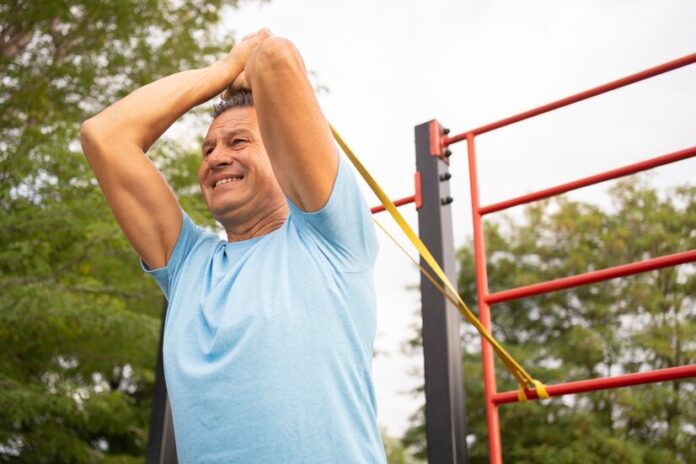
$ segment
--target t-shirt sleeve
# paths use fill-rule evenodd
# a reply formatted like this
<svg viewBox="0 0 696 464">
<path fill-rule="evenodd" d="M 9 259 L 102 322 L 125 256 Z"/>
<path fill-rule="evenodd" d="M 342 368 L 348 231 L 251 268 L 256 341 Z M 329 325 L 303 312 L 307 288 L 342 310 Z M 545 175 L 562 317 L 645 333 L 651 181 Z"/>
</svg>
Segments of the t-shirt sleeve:
<svg viewBox="0 0 696 464">
<path fill-rule="evenodd" d="M 321 210 L 313 212 L 303 212 L 288 198 L 291 217 L 297 221 L 301 233 L 307 233 L 324 255 L 342 271 L 357 272 L 363 271 L 373 266 L 379 247 L 371 214 L 347 159 L 339 153 L 338 170 L 330 198 Z"/>
<path fill-rule="evenodd" d="M 173 251 L 166 266 L 154 269 L 149 268 L 145 262 L 141 258 L 140 262 L 143 270 L 155 279 L 161 288 L 166 298 L 169 299 L 173 283 L 178 276 L 183 264 L 195 245 L 204 234 L 204 230 L 193 222 L 186 212 L 182 211 L 182 227 Z"/>
</svg>

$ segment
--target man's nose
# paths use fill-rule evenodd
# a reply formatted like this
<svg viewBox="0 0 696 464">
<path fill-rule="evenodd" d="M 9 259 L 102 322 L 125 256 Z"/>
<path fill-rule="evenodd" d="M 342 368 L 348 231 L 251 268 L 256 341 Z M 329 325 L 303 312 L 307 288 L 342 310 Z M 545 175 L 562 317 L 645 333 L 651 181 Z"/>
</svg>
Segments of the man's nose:
<svg viewBox="0 0 696 464">
<path fill-rule="evenodd" d="M 216 148 L 208 157 L 208 161 L 212 168 L 232 165 L 234 162 L 234 157 L 228 152 L 222 148 Z"/>
</svg>

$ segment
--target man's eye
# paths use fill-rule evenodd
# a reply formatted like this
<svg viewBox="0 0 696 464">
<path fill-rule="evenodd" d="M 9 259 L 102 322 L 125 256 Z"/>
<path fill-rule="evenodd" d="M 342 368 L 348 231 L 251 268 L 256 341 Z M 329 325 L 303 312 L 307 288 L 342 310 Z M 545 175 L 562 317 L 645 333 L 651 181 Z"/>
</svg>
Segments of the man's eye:
<svg viewBox="0 0 696 464">
<path fill-rule="evenodd" d="M 232 143 L 232 146 L 238 146 L 247 143 L 248 141 L 244 139 L 234 139 Z"/>
</svg>

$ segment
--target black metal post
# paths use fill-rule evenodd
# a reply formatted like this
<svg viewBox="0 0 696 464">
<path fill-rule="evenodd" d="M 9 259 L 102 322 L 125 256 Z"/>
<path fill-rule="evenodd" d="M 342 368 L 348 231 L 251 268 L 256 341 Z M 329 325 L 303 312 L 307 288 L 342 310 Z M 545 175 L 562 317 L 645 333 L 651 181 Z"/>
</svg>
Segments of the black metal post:
<svg viewBox="0 0 696 464">
<path fill-rule="evenodd" d="M 164 324 L 167 308 L 166 298 L 163 304 L 160 335 L 154 388 L 146 460 L 147 464 L 177 464 L 177 459 L 172 418 L 166 387 L 163 366 L 163 351 Z"/>
<path fill-rule="evenodd" d="M 425 277 L 421 276 L 422 320 L 422 334 L 424 359 L 426 432 L 428 460 L 429 464 L 463 464 L 467 463 L 466 431 L 460 331 L 461 317 L 459 313 Z M 451 281 L 456 284 L 455 256 L 452 229 L 448 165 L 445 156 L 440 153 L 439 140 L 431 145 L 431 134 L 438 139 L 443 129 L 435 120 L 415 127 L 416 162 L 417 170 L 421 173 L 422 205 L 418 212 L 420 237 Z M 433 153 L 433 147 L 437 147 L 437 153 Z M 421 262 L 428 269 L 427 263 Z"/>
</svg>

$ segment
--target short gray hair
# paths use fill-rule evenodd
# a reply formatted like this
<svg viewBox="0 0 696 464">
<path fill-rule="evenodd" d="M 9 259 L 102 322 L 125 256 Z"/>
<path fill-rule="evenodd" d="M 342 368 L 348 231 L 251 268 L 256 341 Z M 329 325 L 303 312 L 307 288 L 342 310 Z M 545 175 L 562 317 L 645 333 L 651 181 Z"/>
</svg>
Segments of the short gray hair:
<svg viewBox="0 0 696 464">
<path fill-rule="evenodd" d="M 252 94 L 250 90 L 243 89 L 233 93 L 225 92 L 220 102 L 213 105 L 213 110 L 211 113 L 213 120 L 226 111 L 233 108 L 253 107 L 254 106 Z"/>
</svg>

